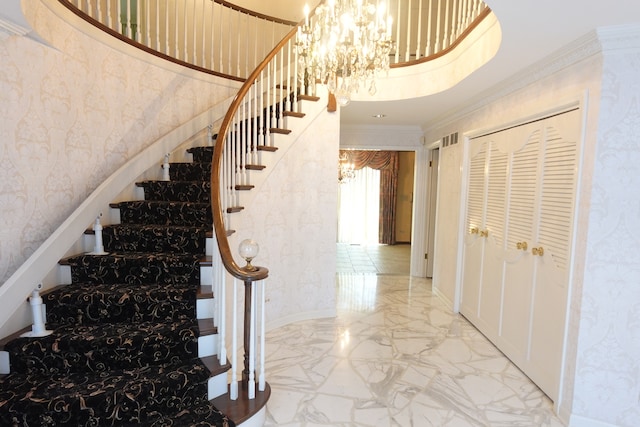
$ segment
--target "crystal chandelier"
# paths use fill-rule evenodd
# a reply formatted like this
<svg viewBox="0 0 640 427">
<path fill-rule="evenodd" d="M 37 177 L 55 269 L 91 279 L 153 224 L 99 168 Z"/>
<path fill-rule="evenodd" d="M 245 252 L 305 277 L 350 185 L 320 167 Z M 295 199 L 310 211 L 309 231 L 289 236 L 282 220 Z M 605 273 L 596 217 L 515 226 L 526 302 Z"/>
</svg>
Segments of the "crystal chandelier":
<svg viewBox="0 0 640 427">
<path fill-rule="evenodd" d="M 315 81 L 319 81 L 327 85 L 328 90 L 336 96 L 336 100 L 341 106 L 345 106 L 350 102 L 352 94 L 357 93 L 361 86 L 366 86 L 369 94 L 374 95 L 376 91 L 375 79 L 382 72 L 387 72 L 389 68 L 389 54 L 395 44 L 390 40 L 392 21 L 384 2 L 379 0 L 374 4 L 364 0 L 327 0 L 316 8 L 313 17 L 309 18 L 309 7 L 305 6 L 305 24 L 298 28 L 296 43 L 299 56 L 299 78 L 304 87 Z"/>
<path fill-rule="evenodd" d="M 354 164 L 349 161 L 349 158 L 346 152 L 342 152 L 339 157 L 338 168 L 338 182 L 341 184 L 347 183 L 355 178 L 355 173 Z"/>
</svg>

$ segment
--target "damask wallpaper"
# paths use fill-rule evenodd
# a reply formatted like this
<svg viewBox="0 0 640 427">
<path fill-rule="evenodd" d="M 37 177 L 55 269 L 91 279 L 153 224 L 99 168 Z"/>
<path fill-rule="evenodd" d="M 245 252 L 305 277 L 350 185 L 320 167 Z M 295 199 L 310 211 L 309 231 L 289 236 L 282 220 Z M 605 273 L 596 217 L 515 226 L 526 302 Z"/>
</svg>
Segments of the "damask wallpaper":
<svg viewBox="0 0 640 427">
<path fill-rule="evenodd" d="M 11 275 L 91 192 L 116 169 L 159 137 L 231 95 L 233 91 L 222 81 L 168 69 L 126 55 L 75 29 L 38 1 L 23 2 L 25 15 L 46 45 L 25 37 L 11 36 L 0 40 L 0 283 L 4 283 Z"/>
</svg>

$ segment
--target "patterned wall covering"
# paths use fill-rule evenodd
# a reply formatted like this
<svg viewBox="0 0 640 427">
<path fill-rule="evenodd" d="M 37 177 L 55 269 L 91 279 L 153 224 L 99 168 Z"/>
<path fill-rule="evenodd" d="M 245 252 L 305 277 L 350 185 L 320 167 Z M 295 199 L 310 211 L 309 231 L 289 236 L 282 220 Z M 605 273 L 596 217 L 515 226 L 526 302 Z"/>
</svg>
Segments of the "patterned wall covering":
<svg viewBox="0 0 640 427">
<path fill-rule="evenodd" d="M 595 157 L 584 280 L 579 340 L 580 344 L 576 372 L 574 412 L 587 419 L 598 420 L 620 426 L 635 426 L 640 418 L 640 146 L 640 83 L 638 79 L 640 67 L 640 28 L 636 28 L 632 33 L 603 35 L 604 56 L 602 90 Z"/>
<path fill-rule="evenodd" d="M 0 42 L 0 284 L 16 270 L 83 200 L 103 180 L 127 160 L 165 133 L 231 95 L 231 89 L 215 83 L 213 78 L 203 77 L 198 79 L 177 73 L 125 55 L 78 31 L 59 18 L 39 1 L 22 2 L 27 18 L 50 47 L 21 36 L 10 36 Z"/>
<path fill-rule="evenodd" d="M 267 266 L 271 272 L 267 282 L 267 327 L 271 328 L 294 321 L 335 315 L 336 301 L 335 278 L 337 249 L 336 245 L 337 227 L 337 167 L 339 132 L 339 113 L 329 113 L 325 111 L 318 116 L 277 164 L 263 185 L 256 188 L 258 192 L 252 203 L 252 210 L 244 212 L 236 241 L 246 238 L 254 239 L 262 246 L 254 264 Z"/>
</svg>

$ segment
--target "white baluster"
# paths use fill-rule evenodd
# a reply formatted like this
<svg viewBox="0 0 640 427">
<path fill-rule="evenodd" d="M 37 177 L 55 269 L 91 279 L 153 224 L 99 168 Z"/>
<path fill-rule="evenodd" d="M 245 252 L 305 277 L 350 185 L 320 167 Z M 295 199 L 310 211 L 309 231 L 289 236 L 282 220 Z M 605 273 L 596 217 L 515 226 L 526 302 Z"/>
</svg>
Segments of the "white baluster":
<svg viewBox="0 0 640 427">
<path fill-rule="evenodd" d="M 396 34 L 397 46 L 395 56 L 395 63 L 399 63 L 399 57 L 401 48 L 400 43 L 400 30 L 401 24 L 400 26 L 401 12 L 401 1 L 397 1 L 397 19 L 398 25 L 396 25 Z"/>
<path fill-rule="evenodd" d="M 179 2 L 176 0 L 175 3 L 175 13 L 173 17 L 175 21 L 175 30 L 174 34 L 175 40 L 174 39 L 175 51 L 175 58 L 179 60 L 179 19 L 178 8 Z"/>
<path fill-rule="evenodd" d="M 433 54 L 434 54 L 438 53 L 441 49 L 440 48 L 441 28 L 442 14 L 442 10 L 441 6 L 442 4 L 442 0 L 438 0 L 437 14 L 436 31 L 436 41 L 435 39 Z"/>
<path fill-rule="evenodd" d="M 202 55 L 201 66 L 206 69 L 206 41 L 205 36 L 206 32 L 205 29 L 207 28 L 206 23 L 206 4 L 207 0 L 202 0 L 202 10 L 201 33 L 202 34 L 201 41 L 202 44 L 201 57 Z"/>
<path fill-rule="evenodd" d="M 249 367 L 248 390 L 248 399 L 255 399 L 256 387 L 255 379 L 256 341 L 256 293 L 252 283 L 248 289 L 252 289 L 251 294 L 251 306 L 249 332 Z"/>
<path fill-rule="evenodd" d="M 422 26 L 423 4 L 423 0 L 418 0 L 419 2 L 419 8 L 418 17 L 417 30 L 416 51 L 415 58 L 416 60 L 420 59 L 421 47 L 421 32 Z"/>
<path fill-rule="evenodd" d="M 107 26 L 112 29 L 113 29 L 113 21 L 112 12 L 111 1 L 107 1 L 106 7 L 107 21 Z"/>
<path fill-rule="evenodd" d="M 266 285 L 266 280 L 262 280 L 264 281 L 260 281 L 260 312 L 261 316 L 260 325 L 260 366 L 259 385 L 258 387 L 259 391 L 265 391 L 266 386 L 265 373 L 265 353 L 266 355 L 265 346 L 265 328 L 265 309 L 266 297 L 265 293 Z"/>
<path fill-rule="evenodd" d="M 163 173 L 162 180 L 165 181 L 170 181 L 170 166 L 169 159 L 170 155 L 169 153 L 164 156 L 164 161 L 162 167 Z"/>
<path fill-rule="evenodd" d="M 42 337 L 50 335 L 53 331 L 46 329 L 43 301 L 38 291 L 42 289 L 42 284 L 39 284 L 32 292 L 29 302 L 31 309 L 33 322 L 31 331 L 24 333 L 20 336 L 33 338 L 38 337 Z"/>
<path fill-rule="evenodd" d="M 233 281 L 233 299 L 232 332 L 232 361 L 230 392 L 230 400 L 237 400 L 238 396 L 238 386 L 237 365 L 239 362 L 237 358 L 237 349 L 238 315 L 237 302 L 238 304 L 237 295 L 237 286 L 238 280 L 234 278 Z"/>
<path fill-rule="evenodd" d="M 425 49 L 425 56 L 429 56 L 431 54 L 432 32 L 432 24 L 433 20 L 432 15 L 433 17 L 432 10 L 432 1 L 434 0 L 429 0 L 428 10 L 427 29 L 427 37 Z"/>
<path fill-rule="evenodd" d="M 100 220 L 102 213 L 100 213 L 96 218 L 93 226 L 95 242 L 94 243 L 94 250 L 89 254 L 96 255 L 104 255 L 108 253 L 104 251 L 103 241 L 103 237 L 102 233 L 103 227 Z"/>
<path fill-rule="evenodd" d="M 187 7 L 191 2 L 184 1 L 183 16 L 183 31 L 184 49 L 184 53 L 183 58 L 185 62 L 189 62 L 189 53 L 190 55 L 188 44 L 188 27 L 189 29 L 188 20 L 188 12 Z"/>
<path fill-rule="evenodd" d="M 412 2 L 413 1 L 409 0 L 408 4 L 407 19 L 406 46 L 405 61 L 409 61 L 410 57 L 410 52 L 411 32 L 411 28 L 412 6 Z"/>
</svg>

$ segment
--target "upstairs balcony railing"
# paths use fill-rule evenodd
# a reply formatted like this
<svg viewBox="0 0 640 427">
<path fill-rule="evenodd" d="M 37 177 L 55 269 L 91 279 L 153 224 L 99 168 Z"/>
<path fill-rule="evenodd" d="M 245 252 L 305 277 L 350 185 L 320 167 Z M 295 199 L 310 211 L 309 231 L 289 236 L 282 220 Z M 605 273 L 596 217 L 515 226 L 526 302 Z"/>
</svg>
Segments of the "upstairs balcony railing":
<svg viewBox="0 0 640 427">
<path fill-rule="evenodd" d="M 113 35 L 165 58 L 202 71 L 241 81 L 245 80 L 277 43 L 285 37 L 298 23 L 254 12 L 224 0 L 58 0 L 73 11 Z M 388 8 L 393 24 L 392 37 L 396 45 L 390 56 L 391 67 L 404 66 L 426 61 L 444 54 L 458 43 L 491 10 L 480 0 L 389 0 Z"/>
</svg>

